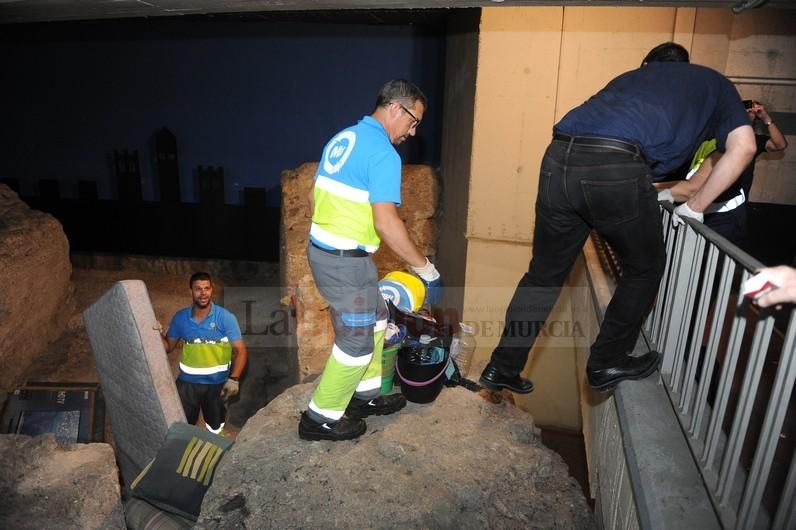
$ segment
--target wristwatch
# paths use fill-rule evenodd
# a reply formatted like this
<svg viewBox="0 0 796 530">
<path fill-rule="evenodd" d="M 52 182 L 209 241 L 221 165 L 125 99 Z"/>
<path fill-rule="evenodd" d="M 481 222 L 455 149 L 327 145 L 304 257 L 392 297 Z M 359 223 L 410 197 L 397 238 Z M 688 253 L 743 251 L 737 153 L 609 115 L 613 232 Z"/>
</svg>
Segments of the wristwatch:
<svg viewBox="0 0 796 530">
<path fill-rule="evenodd" d="M 230 377 L 232 376 L 228 377 L 228 379 L 233 381 L 235 382 L 239 382 L 239 378 L 237 377 Z"/>
<path fill-rule="evenodd" d="M 773 124 L 773 120 L 769 120 L 769 121 L 763 123 L 767 126 L 771 126 Z"/>
</svg>

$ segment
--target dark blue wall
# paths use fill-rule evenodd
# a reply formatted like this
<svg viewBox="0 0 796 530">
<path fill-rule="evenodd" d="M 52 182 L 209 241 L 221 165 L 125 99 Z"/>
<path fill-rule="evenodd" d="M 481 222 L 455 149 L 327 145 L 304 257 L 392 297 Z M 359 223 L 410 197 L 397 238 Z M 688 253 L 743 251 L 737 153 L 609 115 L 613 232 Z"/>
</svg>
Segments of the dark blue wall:
<svg viewBox="0 0 796 530">
<path fill-rule="evenodd" d="M 18 178 L 22 195 L 37 195 L 39 178 L 59 179 L 62 197 L 77 197 L 77 180 L 96 180 L 100 199 L 113 199 L 117 195 L 109 157 L 115 148 L 139 151 L 144 200 L 157 200 L 159 195 L 154 166 L 153 133 L 165 125 L 177 136 L 182 201 L 196 202 L 196 165 L 224 166 L 226 203 L 239 204 L 244 186 L 270 188 L 269 204 L 277 205 L 280 171 L 319 158 L 322 147 L 332 134 L 370 112 L 379 88 L 387 79 L 402 77 L 415 81 L 426 93 L 432 103 L 417 137 L 399 149 L 405 161 L 438 164 L 444 68 L 444 30 L 437 25 L 404 25 L 398 26 L 292 22 L 206 21 L 124 22 L 36 27 L 36 31 L 16 30 L 0 40 L 4 110 L 0 130 L 0 178 Z"/>
</svg>

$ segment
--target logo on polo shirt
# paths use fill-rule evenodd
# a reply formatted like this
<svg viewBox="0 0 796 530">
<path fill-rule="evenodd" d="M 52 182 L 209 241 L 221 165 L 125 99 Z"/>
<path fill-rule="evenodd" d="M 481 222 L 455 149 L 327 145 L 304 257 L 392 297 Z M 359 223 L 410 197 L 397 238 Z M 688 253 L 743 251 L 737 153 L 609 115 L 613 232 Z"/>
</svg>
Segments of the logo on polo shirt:
<svg viewBox="0 0 796 530">
<path fill-rule="evenodd" d="M 323 168 L 327 175 L 333 175 L 340 171 L 353 149 L 356 142 L 356 134 L 352 131 L 343 131 L 334 137 L 331 141 L 324 155 Z"/>
</svg>

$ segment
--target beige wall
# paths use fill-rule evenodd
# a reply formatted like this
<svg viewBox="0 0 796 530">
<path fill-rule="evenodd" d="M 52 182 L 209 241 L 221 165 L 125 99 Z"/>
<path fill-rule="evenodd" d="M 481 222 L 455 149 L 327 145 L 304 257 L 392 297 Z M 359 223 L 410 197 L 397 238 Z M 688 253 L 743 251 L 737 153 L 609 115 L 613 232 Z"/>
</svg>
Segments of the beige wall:
<svg viewBox="0 0 796 530">
<path fill-rule="evenodd" d="M 793 14 L 761 9 L 735 16 L 728 9 L 593 7 L 482 8 L 477 50 L 469 193 L 466 204 L 466 266 L 462 304 L 464 319 L 478 324 L 478 348 L 469 376 L 477 379 L 499 337 L 508 301 L 530 258 L 538 169 L 554 123 L 620 73 L 637 67 L 649 48 L 672 39 L 689 48 L 694 62 L 705 64 L 730 75 L 796 77 Z M 578 386 L 582 372 L 575 366 L 575 348 L 583 349 L 583 336 L 570 332 L 568 336 L 544 335 L 533 350 L 524 373 L 536 381 L 535 393 L 519 398 L 518 403 L 532 413 L 539 424 L 580 429 Z M 785 157 L 771 170 L 766 161 L 759 164 L 760 181 L 780 196 L 796 182 L 792 158 Z M 743 95 L 771 101 L 772 110 L 793 111 L 794 99 L 793 88 L 739 86 Z M 570 300 L 582 296 L 574 283 L 559 301 L 549 322 L 589 325 L 589 321 Z M 786 201 L 796 204 L 796 194 Z M 460 196 L 456 206 L 464 207 Z"/>
</svg>

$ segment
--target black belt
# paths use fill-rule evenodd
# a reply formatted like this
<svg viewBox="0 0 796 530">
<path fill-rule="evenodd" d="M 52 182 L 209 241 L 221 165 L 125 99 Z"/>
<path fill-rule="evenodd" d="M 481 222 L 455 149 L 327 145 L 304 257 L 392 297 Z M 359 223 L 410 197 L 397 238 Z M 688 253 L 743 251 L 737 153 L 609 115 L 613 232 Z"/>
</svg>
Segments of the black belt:
<svg viewBox="0 0 796 530">
<path fill-rule="evenodd" d="M 598 137 L 582 136 L 572 136 L 557 132 L 553 134 L 553 139 L 576 145 L 596 147 L 602 147 L 612 149 L 616 149 L 633 154 L 637 154 L 643 157 L 643 153 L 639 147 L 635 144 L 615 139 Z"/>
<path fill-rule="evenodd" d="M 324 252 L 334 255 L 342 257 L 363 257 L 370 256 L 368 252 L 362 249 L 330 249 L 324 248 L 311 241 L 311 245 L 316 248 Z"/>
</svg>

